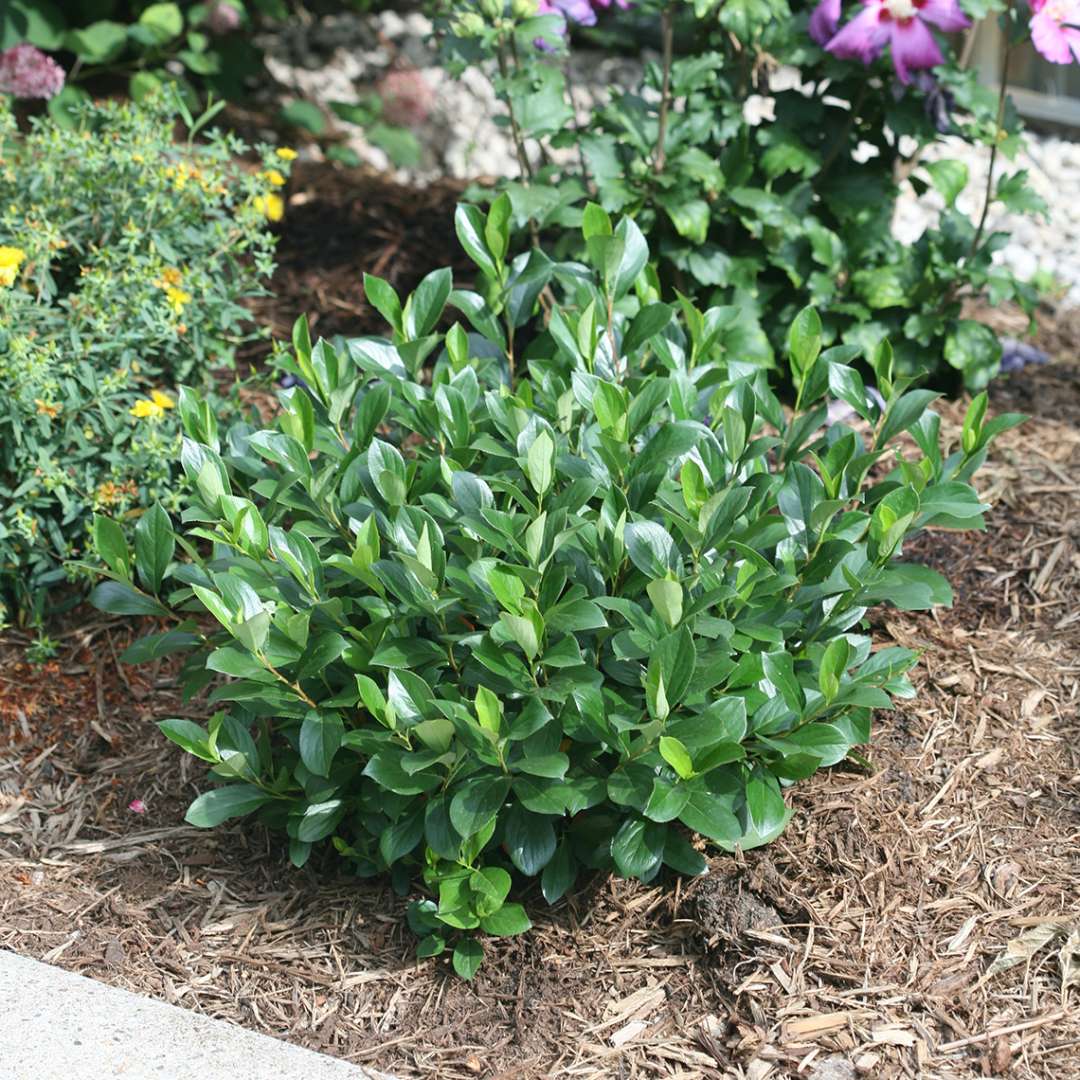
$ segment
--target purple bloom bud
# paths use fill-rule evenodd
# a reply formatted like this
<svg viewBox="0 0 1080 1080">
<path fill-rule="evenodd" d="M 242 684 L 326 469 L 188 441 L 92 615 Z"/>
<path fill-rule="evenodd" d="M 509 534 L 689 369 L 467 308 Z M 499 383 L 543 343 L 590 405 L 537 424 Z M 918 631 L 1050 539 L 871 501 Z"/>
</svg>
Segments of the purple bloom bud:
<svg viewBox="0 0 1080 1080">
<path fill-rule="evenodd" d="M 919 71 L 913 78 L 912 85 L 925 94 L 924 107 L 927 116 L 940 134 L 948 134 L 952 129 L 951 111 L 955 103 L 954 96 L 947 90 L 943 88 L 933 74 L 927 71 Z"/>
<path fill-rule="evenodd" d="M 1029 364 L 1046 364 L 1050 358 L 1045 352 L 1030 344 L 1011 338 L 1002 338 L 1001 373 L 1013 373 L 1022 369 Z"/>
<path fill-rule="evenodd" d="M 561 15 L 566 20 L 582 25 L 591 26 L 597 22 L 596 14 L 589 0 L 539 0 L 538 13 L 542 15 L 555 14 Z"/>
<path fill-rule="evenodd" d="M 63 88 L 65 80 L 65 70 L 47 55 L 29 43 L 22 43 L 0 53 L 0 92 L 11 94 L 18 98 L 48 99 L 53 97 Z"/>
<path fill-rule="evenodd" d="M 841 0 L 821 0 L 811 15 L 809 23 L 809 34 L 816 43 L 824 47 L 835 34 L 841 17 Z"/>
</svg>

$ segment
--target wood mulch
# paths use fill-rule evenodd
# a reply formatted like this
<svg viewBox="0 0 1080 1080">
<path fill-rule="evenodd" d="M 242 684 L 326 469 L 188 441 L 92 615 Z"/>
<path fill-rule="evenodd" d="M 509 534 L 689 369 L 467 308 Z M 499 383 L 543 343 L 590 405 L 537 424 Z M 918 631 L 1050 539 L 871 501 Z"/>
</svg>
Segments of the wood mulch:
<svg viewBox="0 0 1080 1080">
<path fill-rule="evenodd" d="M 792 788 L 795 817 L 782 838 L 765 850 L 713 858 L 705 877 L 646 886 L 600 877 L 550 910 L 531 891 L 524 895 L 536 928 L 523 938 L 489 940 L 487 961 L 472 984 L 454 978 L 443 959 L 416 962 L 402 898 L 386 882 L 346 879 L 332 859 L 292 870 L 277 837 L 245 827 L 202 832 L 183 825 L 183 809 L 206 782 L 200 765 L 165 742 L 154 720 L 201 713 L 199 704 L 182 704 L 168 663 L 125 669 L 115 659 L 135 629 L 84 610 L 70 617 L 54 660 L 34 666 L 14 633 L 0 639 L 0 946 L 402 1077 L 485 1078 L 729 1077 L 737 1080 L 1009 1077 L 1080 1079 L 1080 904 L 1077 891 L 1080 806 L 1080 365 L 1073 359 L 1002 381 L 993 388 L 993 410 L 1026 410 L 1037 418 L 1001 439 L 979 482 L 995 506 L 986 533 L 925 535 L 912 554 L 946 572 L 957 590 L 953 609 L 914 615 L 881 608 L 874 617 L 877 637 L 926 650 L 914 675 L 919 697 L 877 717 L 867 768 L 847 763 Z M 369 315 L 330 303 L 331 295 L 359 308 L 355 293 L 303 267 L 298 253 L 292 299 L 359 333 Z M 349 216 L 374 215 L 392 233 L 395 210 L 368 193 L 347 203 Z M 406 231 L 383 272 L 430 266 Z M 338 266 L 370 268 L 342 225 Z M 963 406 L 946 405 L 944 427 L 955 436 Z"/>
<path fill-rule="evenodd" d="M 404 298 L 430 270 L 450 265 L 459 284 L 472 281 L 475 269 L 457 242 L 453 217 L 466 185 L 448 179 L 421 189 L 403 186 L 381 174 L 362 169 L 348 169 L 329 163 L 298 162 L 290 179 L 286 215 L 278 228 L 277 267 L 271 286 L 274 295 L 248 302 L 258 325 L 269 328 L 277 340 L 289 341 L 294 320 L 306 314 L 313 336 L 388 334 L 384 318 L 364 300 L 362 281 L 364 272 L 387 279 Z M 267 352 L 265 344 L 253 343 L 243 359 L 258 359 Z"/>
</svg>

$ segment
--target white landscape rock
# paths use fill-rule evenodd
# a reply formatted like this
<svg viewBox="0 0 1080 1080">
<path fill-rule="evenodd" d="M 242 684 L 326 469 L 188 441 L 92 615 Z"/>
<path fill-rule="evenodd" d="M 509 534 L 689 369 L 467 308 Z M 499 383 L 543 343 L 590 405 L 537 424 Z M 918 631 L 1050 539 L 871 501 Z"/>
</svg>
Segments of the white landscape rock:
<svg viewBox="0 0 1080 1080">
<path fill-rule="evenodd" d="M 1057 137 L 1028 134 L 1025 148 L 1011 161 L 999 154 L 995 167 L 994 185 L 1000 176 L 1027 169 L 1030 186 L 1048 203 L 1049 219 L 1007 212 L 999 204 L 992 206 L 986 222 L 986 234 L 1000 230 L 1011 234 L 1009 243 L 995 255 L 995 261 L 1007 266 L 1025 281 L 1038 271 L 1053 274 L 1065 291 L 1063 306 L 1080 306 L 1080 199 L 1080 145 Z M 969 184 L 958 199 L 957 208 L 977 221 L 983 206 L 990 155 L 988 148 L 973 147 L 954 137 L 947 137 L 924 156 L 926 161 L 950 159 L 962 162 L 969 171 Z M 894 220 L 894 233 L 905 242 L 913 242 L 937 220 L 945 203 L 932 189 L 920 198 L 906 181 Z"/>
</svg>

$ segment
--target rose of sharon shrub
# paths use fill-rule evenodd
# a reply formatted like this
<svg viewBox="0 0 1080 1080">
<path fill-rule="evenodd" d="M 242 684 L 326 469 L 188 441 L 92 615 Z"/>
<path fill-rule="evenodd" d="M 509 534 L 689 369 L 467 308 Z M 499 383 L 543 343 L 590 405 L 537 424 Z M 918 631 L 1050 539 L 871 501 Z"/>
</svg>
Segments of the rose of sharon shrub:
<svg viewBox="0 0 1080 1080">
<path fill-rule="evenodd" d="M 392 323 L 392 336 L 311 345 L 304 322 L 294 333 L 296 386 L 282 392 L 276 425 L 259 430 L 240 423 L 221 436 L 212 409 L 185 390 L 178 403 L 187 434 L 182 459 L 194 492 L 175 534 L 161 510 L 141 521 L 133 554 L 120 544 L 94 601 L 107 611 L 173 614 L 177 624 L 134 645 L 129 661 L 192 648 L 184 677 L 189 692 L 225 675 L 210 695 L 222 708 L 206 727 L 178 718 L 161 724 L 168 737 L 208 763 L 217 783 L 191 804 L 187 821 L 204 827 L 249 813 L 286 833 L 295 864 L 328 843 L 363 876 L 391 870 L 400 888 L 419 877 L 425 894 L 410 910 L 424 956 L 452 947 L 456 970 L 471 976 L 483 952 L 473 933 L 512 934 L 530 927 L 522 906 L 508 900 L 513 873 L 538 878 L 549 903 L 562 896 L 582 871 L 604 870 L 650 882 L 664 867 L 694 875 L 705 865 L 695 834 L 726 850 L 770 842 L 789 821 L 784 789 L 869 739 L 871 712 L 913 692 L 904 674 L 916 658 L 909 649 L 873 647 L 863 616 L 883 600 L 911 610 L 951 601 L 948 583 L 933 570 L 901 561 L 906 537 L 925 526 L 979 527 L 985 509 L 969 483 L 991 437 L 1018 418 L 984 421 L 985 397 L 971 405 L 960 448 L 942 450 L 932 394 L 894 376 L 887 346 L 874 353 L 883 407 L 868 395 L 845 347 L 823 351 L 819 318 L 808 308 L 791 327 L 788 353 L 798 401 L 786 410 L 753 363 L 717 360 L 714 342 L 725 312 L 645 302 L 648 252 L 637 226 L 588 207 L 584 243 L 592 265 L 553 262 L 537 250 L 507 265 L 508 204 L 504 197 L 485 219 L 474 207 L 459 210 L 459 230 L 496 300 L 453 289 L 449 270 L 433 272 L 404 303 L 386 282 L 368 278 L 367 295 Z M 465 313 L 476 332 L 435 333 L 447 303 Z M 830 396 L 854 408 L 860 427 L 825 424 Z M 193 616 L 207 610 L 220 626 L 207 635 Z M 172 562 L 178 544 L 192 561 Z"/>
<path fill-rule="evenodd" d="M 494 0 L 482 18 L 473 4 L 444 0 L 446 64 L 454 75 L 472 67 L 491 76 L 515 144 L 518 172 L 499 183 L 511 198 L 520 251 L 540 232 L 556 237 L 560 253 L 574 255 L 572 231 L 588 199 L 634 219 L 649 240 L 662 297 L 688 295 L 705 303 L 737 306 L 743 314 L 722 335 L 732 355 L 770 366 L 782 351 L 784 330 L 807 304 L 821 311 L 827 344 L 857 344 L 868 352 L 888 338 L 902 373 L 928 372 L 936 388 L 981 390 L 1000 369 L 1001 345 L 991 328 L 964 315 L 964 299 L 984 295 L 991 306 L 1014 301 L 1032 316 L 1037 290 L 995 260 L 1009 235 L 988 227 L 987 205 L 1017 213 L 1046 213 L 1019 167 L 994 168 L 999 158 L 1014 159 L 1022 144 L 1018 115 L 960 59 L 959 34 L 972 26 L 971 12 L 995 18 L 1007 10 L 1003 0 L 979 4 L 947 0 L 855 0 L 723 2 L 719 0 L 638 0 L 628 12 L 612 4 L 600 19 L 589 2 L 505 3 Z M 627 50 L 659 44 L 660 61 L 645 63 L 640 86 L 612 89 L 585 112 L 568 81 L 567 48 L 619 39 Z M 1063 62 L 1080 49 L 1077 0 L 1036 3 L 1030 29 L 1044 56 Z M 945 206 L 938 221 L 912 242 L 893 235 L 892 225 L 901 193 L 908 186 L 919 195 L 932 186 Z M 971 193 L 969 167 L 961 160 L 921 160 L 946 137 L 987 148 L 993 186 Z M 1027 33 L 1010 8 L 1011 40 Z"/>
</svg>

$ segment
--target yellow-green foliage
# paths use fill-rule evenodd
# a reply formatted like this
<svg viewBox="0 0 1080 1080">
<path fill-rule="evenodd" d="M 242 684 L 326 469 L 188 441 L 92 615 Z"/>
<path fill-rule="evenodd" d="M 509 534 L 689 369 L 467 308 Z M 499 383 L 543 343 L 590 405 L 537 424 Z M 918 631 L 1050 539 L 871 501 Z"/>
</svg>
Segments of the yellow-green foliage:
<svg viewBox="0 0 1080 1080">
<path fill-rule="evenodd" d="M 74 130 L 42 118 L 23 135 L 0 100 L 0 379 L 5 391 L 0 401 L 0 595 L 18 592 L 20 604 L 63 576 L 61 563 L 84 548 L 86 518 L 94 510 L 122 518 L 135 516 L 151 499 L 167 500 L 179 443 L 171 390 L 181 379 L 199 381 L 210 366 L 231 363 L 235 347 L 253 333 L 240 299 L 265 292 L 275 242 L 266 222 L 280 206 L 291 154 L 263 148 L 264 169 L 246 173 L 234 161 L 245 148 L 236 139 L 213 133 L 203 141 L 174 139 L 178 106 L 160 97 L 142 105 L 107 103 L 80 106 Z"/>
</svg>

